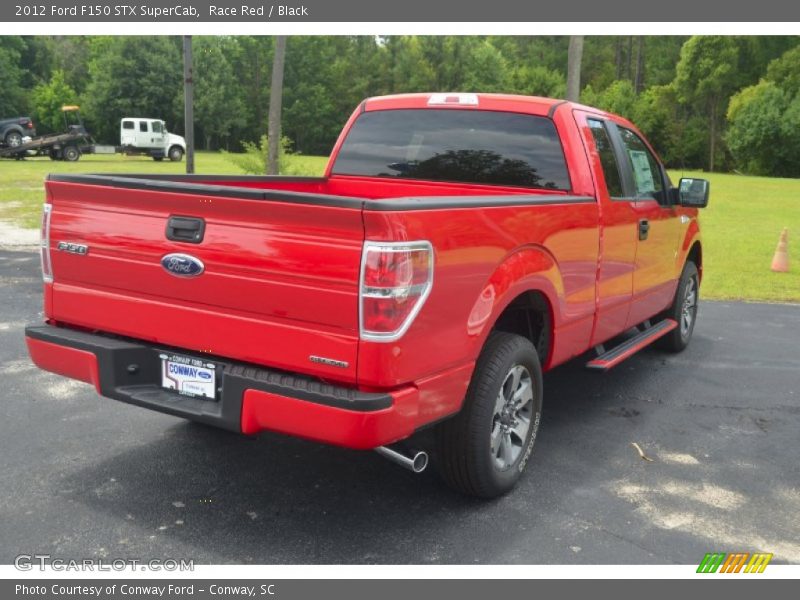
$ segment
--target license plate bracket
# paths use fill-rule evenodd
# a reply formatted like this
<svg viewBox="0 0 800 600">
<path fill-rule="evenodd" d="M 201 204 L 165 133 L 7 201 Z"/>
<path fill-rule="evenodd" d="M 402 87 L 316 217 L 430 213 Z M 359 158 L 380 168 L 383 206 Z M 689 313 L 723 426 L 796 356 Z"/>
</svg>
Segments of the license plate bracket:
<svg viewBox="0 0 800 600">
<path fill-rule="evenodd" d="M 172 390 L 182 395 L 212 400 L 216 400 L 217 396 L 216 384 L 217 380 L 217 365 L 202 359 L 176 354 L 159 353 L 159 357 L 161 361 L 161 386 L 166 389 Z"/>
</svg>

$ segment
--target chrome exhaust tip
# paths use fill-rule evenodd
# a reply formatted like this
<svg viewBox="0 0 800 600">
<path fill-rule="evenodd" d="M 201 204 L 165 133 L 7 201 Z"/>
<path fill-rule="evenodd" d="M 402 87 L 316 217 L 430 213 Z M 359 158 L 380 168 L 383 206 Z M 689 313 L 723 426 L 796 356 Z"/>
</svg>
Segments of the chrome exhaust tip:
<svg viewBox="0 0 800 600">
<path fill-rule="evenodd" d="M 385 446 L 375 448 L 375 452 L 387 459 L 415 473 L 421 473 L 427 468 L 429 461 L 428 454 L 423 451 L 416 451 L 410 457 L 402 453 Z"/>
</svg>

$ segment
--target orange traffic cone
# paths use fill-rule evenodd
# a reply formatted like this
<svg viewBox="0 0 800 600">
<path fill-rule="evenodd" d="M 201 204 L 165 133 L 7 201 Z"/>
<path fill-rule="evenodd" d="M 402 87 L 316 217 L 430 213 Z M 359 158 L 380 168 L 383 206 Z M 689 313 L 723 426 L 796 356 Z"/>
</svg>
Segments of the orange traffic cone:
<svg viewBox="0 0 800 600">
<path fill-rule="evenodd" d="M 788 240 L 788 229 L 784 228 L 781 233 L 771 266 L 771 270 L 775 272 L 789 272 Z"/>
</svg>

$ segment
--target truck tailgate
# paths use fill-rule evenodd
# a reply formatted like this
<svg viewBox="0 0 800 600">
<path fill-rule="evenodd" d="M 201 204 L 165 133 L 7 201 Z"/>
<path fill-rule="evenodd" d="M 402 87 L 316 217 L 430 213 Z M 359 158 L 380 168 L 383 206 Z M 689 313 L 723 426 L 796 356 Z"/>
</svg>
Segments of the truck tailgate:
<svg viewBox="0 0 800 600">
<path fill-rule="evenodd" d="M 136 338 L 184 349 L 345 381 L 355 381 L 358 340 L 358 281 L 364 232 L 359 202 L 315 202 L 312 197 L 280 198 L 286 194 L 201 185 L 176 186 L 163 183 L 109 178 L 105 186 L 100 177 L 88 183 L 66 178 L 46 181 L 48 201 L 51 205 L 50 248 L 54 280 L 48 306 L 48 317 L 58 322 Z M 167 223 L 173 215 L 203 221 L 205 229 L 201 243 L 167 240 Z M 203 263 L 203 274 L 194 277 L 176 276 L 162 267 L 162 258 L 171 253 L 187 254 Z M 87 246 L 85 254 L 73 252 L 60 241 Z M 312 356 L 331 359 L 336 365 L 315 361 Z"/>
</svg>

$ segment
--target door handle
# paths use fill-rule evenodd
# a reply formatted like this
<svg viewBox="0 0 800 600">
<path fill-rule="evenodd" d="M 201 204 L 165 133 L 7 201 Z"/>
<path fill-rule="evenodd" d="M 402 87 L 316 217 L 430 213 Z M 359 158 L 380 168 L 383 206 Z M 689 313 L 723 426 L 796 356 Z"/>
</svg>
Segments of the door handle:
<svg viewBox="0 0 800 600">
<path fill-rule="evenodd" d="M 639 240 L 647 240 L 650 226 L 648 219 L 641 219 L 639 222 Z"/>
<path fill-rule="evenodd" d="M 166 230 L 166 236 L 168 240 L 198 244 L 203 241 L 205 227 L 205 223 L 203 219 L 199 218 L 179 216 L 171 216 L 168 220 Z"/>
</svg>

